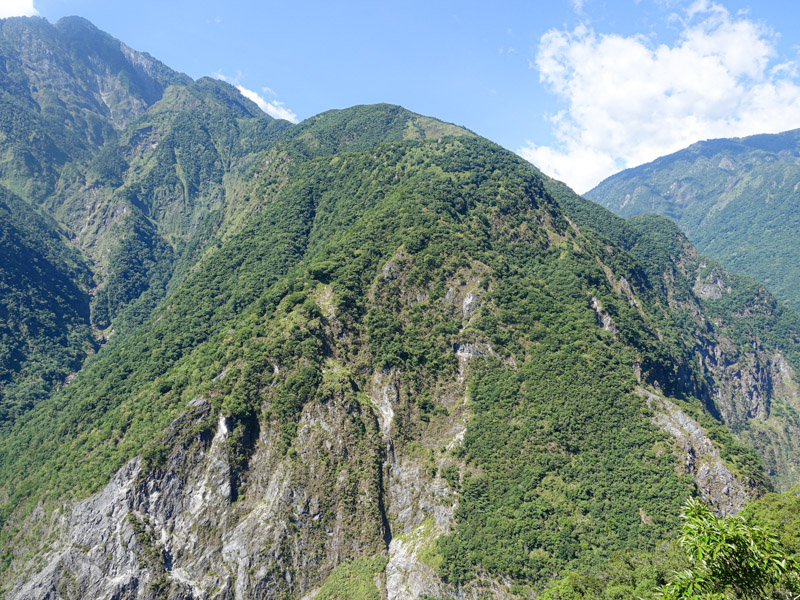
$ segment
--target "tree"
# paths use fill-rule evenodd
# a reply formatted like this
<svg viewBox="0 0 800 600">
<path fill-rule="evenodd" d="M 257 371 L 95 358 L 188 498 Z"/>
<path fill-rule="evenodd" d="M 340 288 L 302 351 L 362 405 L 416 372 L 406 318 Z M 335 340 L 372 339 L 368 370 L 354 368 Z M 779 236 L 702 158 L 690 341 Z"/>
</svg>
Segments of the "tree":
<svg viewBox="0 0 800 600">
<path fill-rule="evenodd" d="M 661 597 L 668 600 L 721 600 L 731 598 L 754 599 L 800 599 L 800 570 L 797 562 L 789 556 L 773 533 L 762 528 L 750 525 L 741 517 L 718 518 L 701 500 L 690 498 L 685 504 L 681 517 L 683 521 L 682 532 L 679 543 L 687 552 L 693 568 L 675 575 L 675 580 L 661 589 Z"/>
</svg>

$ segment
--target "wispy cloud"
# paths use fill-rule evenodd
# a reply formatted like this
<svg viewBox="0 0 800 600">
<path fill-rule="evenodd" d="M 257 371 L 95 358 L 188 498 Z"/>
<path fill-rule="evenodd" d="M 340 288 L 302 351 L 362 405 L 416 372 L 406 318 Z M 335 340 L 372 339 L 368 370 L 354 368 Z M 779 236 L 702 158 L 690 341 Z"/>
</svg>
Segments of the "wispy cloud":
<svg viewBox="0 0 800 600">
<path fill-rule="evenodd" d="M 5 18 L 19 16 L 34 16 L 39 14 L 37 10 L 35 9 L 33 0 L 0 0 L 0 18 Z"/>
<path fill-rule="evenodd" d="M 576 13 L 581 14 L 583 13 L 583 7 L 586 1 L 587 0 L 572 0 L 572 2 L 573 8 Z"/>
<path fill-rule="evenodd" d="M 682 32 L 675 44 L 654 46 L 647 37 L 600 34 L 583 24 L 570 31 L 550 30 L 541 38 L 535 61 L 542 82 L 566 102 L 566 109 L 550 117 L 557 145 L 541 147 L 530 141 L 517 153 L 582 192 L 618 170 L 644 163 L 703 139 L 783 131 L 800 126 L 800 87 L 795 63 L 776 60 L 776 35 L 764 26 L 741 16 L 733 16 L 722 5 L 706 0 L 698 0 L 683 14 L 676 17 Z"/>
<path fill-rule="evenodd" d="M 239 83 L 239 78 L 242 74 L 237 71 L 237 77 L 229 77 L 219 71 L 212 74 L 213 77 L 222 80 L 235 86 L 243 96 L 254 102 L 259 108 L 273 118 L 286 120 L 294 123 L 298 122 L 297 115 L 282 102 L 275 99 L 268 101 L 256 91 L 247 88 Z M 274 97 L 278 96 L 271 88 L 264 86 L 261 91 Z"/>
<path fill-rule="evenodd" d="M 236 85 L 242 95 L 254 102 L 263 111 L 274 118 L 287 120 L 293 123 L 297 123 L 298 119 L 296 114 L 282 103 L 276 100 L 268 101 L 256 92 L 252 90 L 248 89 L 241 85 Z"/>
</svg>

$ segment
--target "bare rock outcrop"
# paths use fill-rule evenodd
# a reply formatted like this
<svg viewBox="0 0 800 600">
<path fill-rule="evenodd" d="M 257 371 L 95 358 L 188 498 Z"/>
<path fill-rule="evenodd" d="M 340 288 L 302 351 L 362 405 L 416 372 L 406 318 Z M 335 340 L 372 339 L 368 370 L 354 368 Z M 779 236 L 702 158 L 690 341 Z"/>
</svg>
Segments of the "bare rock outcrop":
<svg viewBox="0 0 800 600">
<path fill-rule="evenodd" d="M 693 477 L 701 497 L 712 505 L 716 513 L 722 516 L 736 514 L 753 495 L 754 491 L 750 485 L 736 477 L 724 464 L 718 450 L 711 439 L 699 424 L 671 401 L 640 387 L 636 392 L 645 399 L 649 408 L 654 411 L 653 422 L 674 439 L 676 453 L 684 462 L 684 470 Z"/>
</svg>

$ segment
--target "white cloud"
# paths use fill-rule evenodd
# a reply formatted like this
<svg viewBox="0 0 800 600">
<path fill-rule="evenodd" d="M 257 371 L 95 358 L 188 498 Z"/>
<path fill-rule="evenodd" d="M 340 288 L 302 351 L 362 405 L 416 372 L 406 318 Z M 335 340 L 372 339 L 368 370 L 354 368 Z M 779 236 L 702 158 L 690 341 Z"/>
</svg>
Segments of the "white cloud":
<svg viewBox="0 0 800 600">
<path fill-rule="evenodd" d="M 550 30 L 541 38 L 535 62 L 542 82 L 567 103 L 567 109 L 550 118 L 557 143 L 553 146 L 539 146 L 529 141 L 517 153 L 582 193 L 618 170 L 647 162 L 703 139 L 785 131 L 800 126 L 800 91 L 794 62 L 776 63 L 775 34 L 760 24 L 742 17 L 734 17 L 721 5 L 705 0 L 697 0 L 679 21 L 683 29 L 675 44 L 654 46 L 646 37 L 597 33 L 584 24 L 571 31 Z"/>
<path fill-rule="evenodd" d="M 573 8 L 575 12 L 581 14 L 583 11 L 583 7 L 585 3 L 586 0 L 572 0 L 572 2 Z"/>
<path fill-rule="evenodd" d="M 212 76 L 235 86 L 243 96 L 254 102 L 260 109 L 272 117 L 278 119 L 283 119 L 297 124 L 298 119 L 296 114 L 282 103 L 277 100 L 268 101 L 255 91 L 247 88 L 239 84 L 238 78 L 241 76 L 241 72 L 237 71 L 237 77 L 229 77 L 225 75 L 220 71 L 216 71 Z M 273 90 L 266 86 L 261 88 L 263 92 L 276 97 L 277 95 Z"/>
<path fill-rule="evenodd" d="M 298 122 L 297 116 L 290 108 L 285 107 L 283 103 L 276 100 L 268 101 L 256 92 L 238 84 L 237 87 L 241 94 L 258 105 L 260 109 L 272 117 L 278 119 L 283 119 L 294 123 Z"/>
<path fill-rule="evenodd" d="M 5 18 L 19 16 L 34 16 L 39 14 L 37 10 L 34 7 L 33 0 L 0 0 L 0 18 Z"/>
</svg>

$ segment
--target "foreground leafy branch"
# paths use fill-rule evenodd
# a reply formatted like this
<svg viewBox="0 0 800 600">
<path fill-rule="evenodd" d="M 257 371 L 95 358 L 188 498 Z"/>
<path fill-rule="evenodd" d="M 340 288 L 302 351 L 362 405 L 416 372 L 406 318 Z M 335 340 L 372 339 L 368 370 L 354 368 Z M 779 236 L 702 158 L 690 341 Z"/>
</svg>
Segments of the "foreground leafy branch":
<svg viewBox="0 0 800 600">
<path fill-rule="evenodd" d="M 681 517 L 683 522 L 680 544 L 687 552 L 693 567 L 689 570 L 676 574 L 674 581 L 662 588 L 661 597 L 668 600 L 712 600 L 733 598 L 756 599 L 800 599 L 800 565 L 788 555 L 772 532 L 748 524 L 740 517 L 718 518 L 700 499 L 690 498 L 685 504 Z"/>
</svg>

